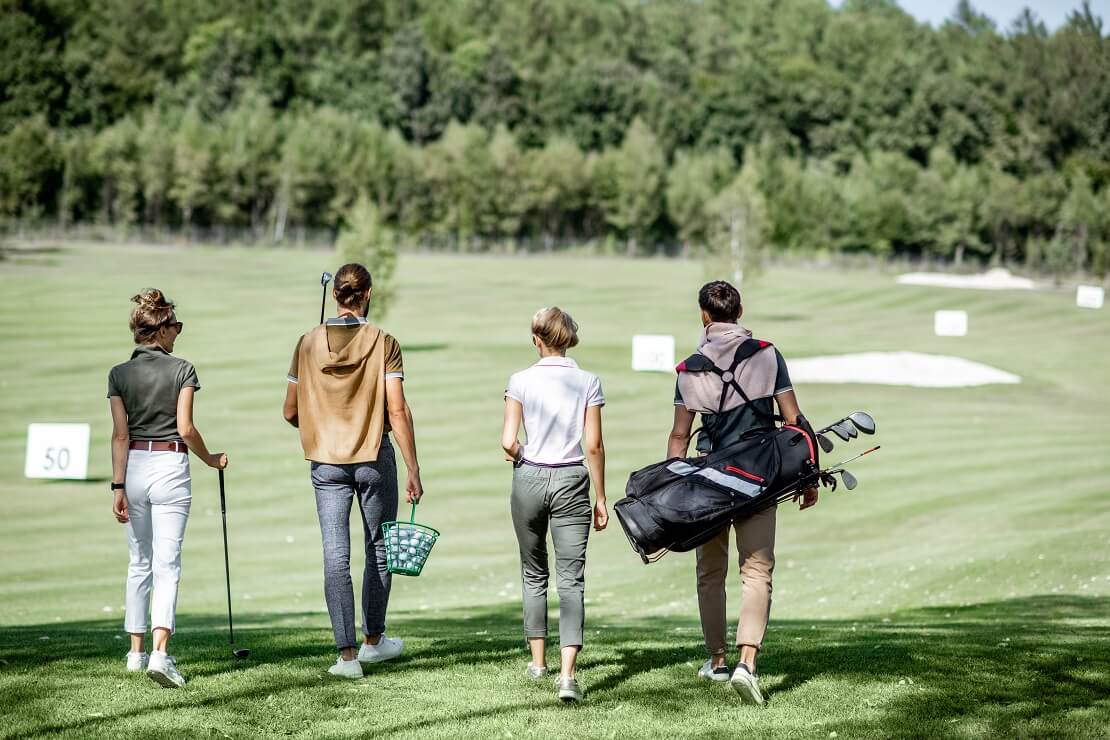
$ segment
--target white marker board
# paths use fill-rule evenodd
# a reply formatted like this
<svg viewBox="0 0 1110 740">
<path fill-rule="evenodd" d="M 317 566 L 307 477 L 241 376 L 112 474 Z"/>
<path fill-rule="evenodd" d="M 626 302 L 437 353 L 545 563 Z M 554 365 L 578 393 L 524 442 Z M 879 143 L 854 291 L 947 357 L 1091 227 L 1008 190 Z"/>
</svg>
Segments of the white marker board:
<svg viewBox="0 0 1110 740">
<path fill-rule="evenodd" d="M 71 424 L 33 423 L 28 426 L 27 449 L 25 464 L 25 477 L 30 478 L 71 479 L 83 480 L 87 478 L 90 425 L 81 423 Z"/>
<path fill-rule="evenodd" d="M 966 336 L 968 331 L 968 315 L 966 311 L 950 310 L 939 310 L 935 312 L 934 323 L 934 331 L 936 336 L 944 336 L 959 337 Z"/>
<path fill-rule="evenodd" d="M 1104 302 L 1104 288 L 1100 286 L 1078 285 L 1076 295 L 1076 305 L 1081 308 L 1102 309 Z"/>
<path fill-rule="evenodd" d="M 673 336 L 665 335 L 634 335 L 633 340 L 632 370 L 637 371 L 673 372 L 675 367 L 675 340 Z"/>
</svg>

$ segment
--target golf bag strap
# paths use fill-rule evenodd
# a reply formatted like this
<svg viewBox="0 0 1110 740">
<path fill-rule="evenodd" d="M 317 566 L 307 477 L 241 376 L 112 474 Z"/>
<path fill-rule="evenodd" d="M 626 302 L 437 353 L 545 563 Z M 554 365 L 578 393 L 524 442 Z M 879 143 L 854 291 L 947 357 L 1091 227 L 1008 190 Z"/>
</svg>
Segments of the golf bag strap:
<svg viewBox="0 0 1110 740">
<path fill-rule="evenodd" d="M 718 414 L 723 412 L 728 390 L 731 388 L 736 391 L 746 404 L 750 406 L 753 412 L 770 426 L 774 426 L 776 419 L 775 415 L 768 415 L 755 406 L 745 392 L 738 381 L 736 371 L 741 363 L 766 348 L 773 346 L 770 342 L 749 338 L 740 344 L 735 353 L 731 365 L 727 370 L 723 370 L 714 364 L 710 369 L 722 379 L 722 390 L 718 407 Z M 725 373 L 729 374 L 729 379 L 725 380 Z"/>
</svg>

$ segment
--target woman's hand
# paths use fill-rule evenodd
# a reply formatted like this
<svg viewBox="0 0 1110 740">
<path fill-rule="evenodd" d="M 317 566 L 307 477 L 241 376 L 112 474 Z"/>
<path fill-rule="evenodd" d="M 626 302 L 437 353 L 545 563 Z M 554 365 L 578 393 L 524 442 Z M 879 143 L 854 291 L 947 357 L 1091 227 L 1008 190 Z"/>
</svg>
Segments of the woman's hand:
<svg viewBox="0 0 1110 740">
<path fill-rule="evenodd" d="M 414 470 L 410 469 L 407 474 L 406 489 L 406 500 L 409 504 L 418 503 L 423 495 L 423 490 L 419 470 Z"/>
<path fill-rule="evenodd" d="M 226 469 L 228 465 L 228 458 L 226 453 L 219 452 L 221 453 L 213 453 L 208 456 L 207 463 L 210 467 L 220 470 Z"/>
<path fill-rule="evenodd" d="M 115 490 L 112 507 L 112 513 L 118 522 L 122 524 L 129 522 L 127 501 L 124 490 Z"/>
<path fill-rule="evenodd" d="M 603 497 L 595 501 L 594 510 L 594 527 L 595 531 L 601 531 L 606 528 L 608 521 L 608 515 L 606 505 L 606 501 Z"/>
</svg>

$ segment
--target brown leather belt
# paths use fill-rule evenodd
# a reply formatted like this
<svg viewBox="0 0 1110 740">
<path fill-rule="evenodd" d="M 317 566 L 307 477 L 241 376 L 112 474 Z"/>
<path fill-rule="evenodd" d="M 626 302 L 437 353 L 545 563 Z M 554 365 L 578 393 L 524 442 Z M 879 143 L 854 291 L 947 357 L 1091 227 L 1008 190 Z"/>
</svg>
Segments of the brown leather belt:
<svg viewBox="0 0 1110 740">
<path fill-rule="evenodd" d="M 187 453 L 188 449 L 185 443 L 180 441 L 140 441 L 132 440 L 129 445 L 129 449 L 136 450 L 145 450 L 150 452 L 157 451 L 169 451 L 183 453 Z"/>
</svg>

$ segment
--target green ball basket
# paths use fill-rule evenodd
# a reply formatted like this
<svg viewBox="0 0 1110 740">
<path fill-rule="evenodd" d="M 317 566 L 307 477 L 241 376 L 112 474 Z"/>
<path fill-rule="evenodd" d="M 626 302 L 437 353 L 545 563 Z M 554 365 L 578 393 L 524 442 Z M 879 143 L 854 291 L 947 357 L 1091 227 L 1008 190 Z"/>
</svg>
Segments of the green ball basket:
<svg viewBox="0 0 1110 740">
<path fill-rule="evenodd" d="M 415 522 L 416 503 L 413 503 L 409 522 L 395 520 L 384 522 L 381 526 L 386 546 L 387 566 L 390 572 L 398 575 L 419 576 L 440 533 L 434 528 Z"/>
</svg>

